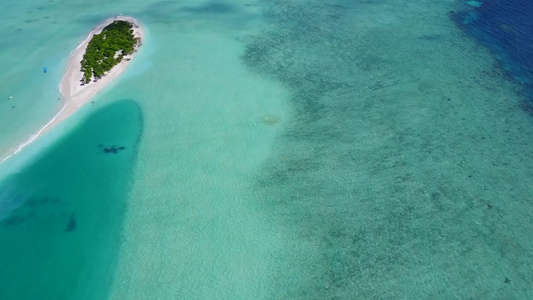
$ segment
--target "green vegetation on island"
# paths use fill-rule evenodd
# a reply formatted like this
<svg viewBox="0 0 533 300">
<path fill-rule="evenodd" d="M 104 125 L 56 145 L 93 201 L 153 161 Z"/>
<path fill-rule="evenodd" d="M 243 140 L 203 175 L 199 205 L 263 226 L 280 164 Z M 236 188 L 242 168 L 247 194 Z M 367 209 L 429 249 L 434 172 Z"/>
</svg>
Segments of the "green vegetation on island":
<svg viewBox="0 0 533 300">
<path fill-rule="evenodd" d="M 138 41 L 133 34 L 132 23 L 122 20 L 115 20 L 104 28 L 100 34 L 95 34 L 88 45 L 81 64 L 81 70 L 84 74 L 82 81 L 84 83 L 89 83 L 92 77 L 97 78 L 101 78 L 106 72 L 110 70 L 122 60 L 125 55 L 132 54 Z"/>
</svg>

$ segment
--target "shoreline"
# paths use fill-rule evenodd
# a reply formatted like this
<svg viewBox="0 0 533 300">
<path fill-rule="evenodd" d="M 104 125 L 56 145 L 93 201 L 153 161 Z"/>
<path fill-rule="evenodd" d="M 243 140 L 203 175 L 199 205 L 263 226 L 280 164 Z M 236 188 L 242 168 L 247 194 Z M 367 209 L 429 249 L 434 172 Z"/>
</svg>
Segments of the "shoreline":
<svg viewBox="0 0 533 300">
<path fill-rule="evenodd" d="M 133 17 L 123 16 L 117 16 L 105 20 L 101 22 L 89 32 L 85 38 L 71 52 L 67 61 L 65 72 L 58 87 L 63 105 L 59 111 L 50 121 L 40 128 L 26 140 L 17 146 L 4 157 L 0 158 L 0 164 L 7 160 L 66 119 L 86 104 L 99 92 L 120 75 L 121 75 L 134 58 L 145 37 L 144 29 L 141 23 Z M 122 20 L 127 21 L 133 24 L 133 34 L 135 38 L 139 38 L 139 42 L 136 46 L 134 52 L 130 55 L 125 56 L 123 60 L 96 82 L 92 81 L 88 84 L 82 85 L 80 84 L 83 74 L 81 71 L 81 61 L 86 51 L 88 44 L 94 35 L 101 33 L 104 27 L 117 20 Z"/>
</svg>

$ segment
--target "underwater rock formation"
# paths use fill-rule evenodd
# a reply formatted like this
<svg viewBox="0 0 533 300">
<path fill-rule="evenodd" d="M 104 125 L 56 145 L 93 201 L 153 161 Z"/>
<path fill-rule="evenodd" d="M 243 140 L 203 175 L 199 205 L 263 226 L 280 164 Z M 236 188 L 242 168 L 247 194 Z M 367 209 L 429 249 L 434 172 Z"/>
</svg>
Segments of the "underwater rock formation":
<svg viewBox="0 0 533 300">
<path fill-rule="evenodd" d="M 76 222 L 75 218 L 73 214 L 70 214 L 69 218 L 68 218 L 66 226 L 64 231 L 66 232 L 70 232 L 74 230 L 75 230 L 76 226 Z"/>
<path fill-rule="evenodd" d="M 121 151 L 126 149 L 125 148 L 124 146 L 117 147 L 114 145 L 109 147 L 104 147 L 103 151 L 105 152 L 103 153 L 109 153 L 116 154 Z"/>
</svg>

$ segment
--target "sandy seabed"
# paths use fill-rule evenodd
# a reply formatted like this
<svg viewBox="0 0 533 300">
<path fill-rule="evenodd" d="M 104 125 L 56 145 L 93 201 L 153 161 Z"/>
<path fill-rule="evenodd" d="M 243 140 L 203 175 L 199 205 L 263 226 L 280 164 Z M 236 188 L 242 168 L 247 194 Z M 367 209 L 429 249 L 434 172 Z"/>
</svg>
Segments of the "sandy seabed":
<svg viewBox="0 0 533 300">
<path fill-rule="evenodd" d="M 5 157 L 0 159 L 0 164 L 20 151 L 66 119 L 87 103 L 100 91 L 116 78 L 123 73 L 135 56 L 144 39 L 144 29 L 138 20 L 127 16 L 117 16 L 103 21 L 93 28 L 82 42 L 72 51 L 67 63 L 65 73 L 59 85 L 60 99 L 64 102 L 63 106 L 57 114 L 45 125 L 41 128 L 27 140 L 15 148 Z M 84 85 L 80 85 L 84 74 L 81 70 L 81 61 L 88 45 L 93 36 L 102 32 L 105 27 L 117 20 L 124 20 L 133 24 L 134 36 L 140 39 L 133 54 L 125 56 L 123 60 L 115 66 L 102 78 L 97 81 L 93 81 Z"/>
</svg>

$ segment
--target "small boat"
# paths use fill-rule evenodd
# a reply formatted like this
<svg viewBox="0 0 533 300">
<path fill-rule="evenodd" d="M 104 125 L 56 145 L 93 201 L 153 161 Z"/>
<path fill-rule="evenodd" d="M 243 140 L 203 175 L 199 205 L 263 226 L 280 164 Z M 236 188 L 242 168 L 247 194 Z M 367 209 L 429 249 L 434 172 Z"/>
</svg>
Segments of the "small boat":
<svg viewBox="0 0 533 300">
<path fill-rule="evenodd" d="M 43 72 L 46 73 L 47 73 L 47 68 L 45 67 L 43 67 Z"/>
<path fill-rule="evenodd" d="M 13 99 L 13 96 L 9 96 L 8 99 Z"/>
</svg>

